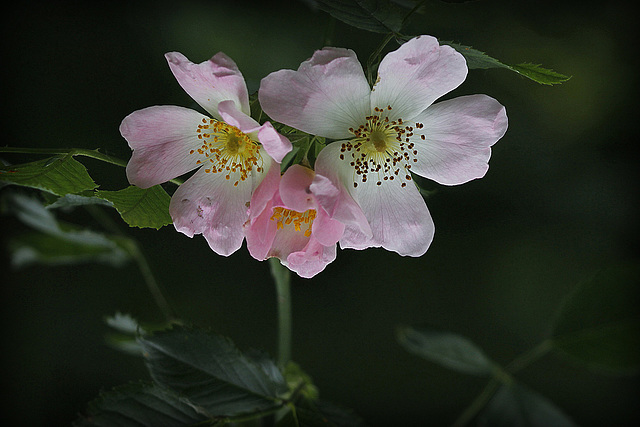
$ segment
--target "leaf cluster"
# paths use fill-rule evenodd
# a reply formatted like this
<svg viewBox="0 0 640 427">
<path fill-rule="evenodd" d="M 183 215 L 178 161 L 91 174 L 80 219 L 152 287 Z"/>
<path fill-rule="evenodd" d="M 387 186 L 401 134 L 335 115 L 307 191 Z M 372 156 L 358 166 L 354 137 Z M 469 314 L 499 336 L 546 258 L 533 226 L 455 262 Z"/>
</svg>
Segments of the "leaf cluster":
<svg viewBox="0 0 640 427">
<path fill-rule="evenodd" d="M 635 263 L 622 263 L 604 270 L 590 280 L 577 287 L 561 306 L 549 337 L 504 367 L 490 358 L 473 342 L 460 335 L 426 326 L 407 326 L 398 328 L 397 335 L 398 342 L 408 351 L 425 359 L 461 373 L 489 378 L 486 388 L 460 417 L 454 425 L 464 425 L 476 417 L 480 425 L 503 426 L 517 425 L 540 426 L 573 426 L 573 421 L 544 396 L 520 383 L 513 375 L 551 351 L 567 357 L 569 361 L 597 372 L 613 374 L 635 374 L 640 372 L 640 315 L 637 310 L 638 304 L 637 285 L 640 281 L 640 267 Z"/>
<path fill-rule="evenodd" d="M 400 41 L 411 39 L 413 35 L 402 34 L 402 31 L 409 19 L 417 12 L 428 13 L 428 9 L 424 1 L 362 0 L 312 0 L 317 8 L 326 12 L 336 19 L 344 23 L 359 29 L 376 33 L 387 34 Z M 441 44 L 451 46 L 465 57 L 469 69 L 481 69 L 500 68 L 509 70 L 517 73 L 540 84 L 549 85 L 560 84 L 570 79 L 570 77 L 546 68 L 540 65 L 527 62 L 514 65 L 508 65 L 472 47 L 442 40 Z M 370 59 L 370 63 L 376 61 Z"/>
<path fill-rule="evenodd" d="M 136 325 L 136 321 L 127 315 L 118 314 L 106 320 L 113 327 L 133 338 L 135 333 L 136 344 L 150 374 L 151 381 L 138 382 L 118 387 L 103 393 L 89 404 L 86 414 L 80 415 L 74 426 L 172 426 L 240 424 L 254 420 L 269 418 L 277 426 L 359 426 L 363 424 L 359 417 L 349 411 L 319 400 L 317 392 L 310 379 L 297 365 L 290 363 L 282 373 L 266 354 L 253 350 L 242 352 L 227 338 L 202 329 L 179 326 L 166 330 L 149 333 Z"/>
<path fill-rule="evenodd" d="M 51 207 L 60 207 L 76 205 L 89 205 L 93 204 L 113 206 L 128 225 L 134 227 L 158 229 L 172 222 L 168 212 L 170 197 L 161 186 L 155 186 L 145 189 L 132 186 L 116 191 L 97 190 L 98 186 L 90 176 L 85 166 L 74 158 L 73 150 L 66 150 L 70 153 L 23 164 L 0 166 L 0 182 L 40 190 L 60 198 L 51 203 Z"/>
</svg>

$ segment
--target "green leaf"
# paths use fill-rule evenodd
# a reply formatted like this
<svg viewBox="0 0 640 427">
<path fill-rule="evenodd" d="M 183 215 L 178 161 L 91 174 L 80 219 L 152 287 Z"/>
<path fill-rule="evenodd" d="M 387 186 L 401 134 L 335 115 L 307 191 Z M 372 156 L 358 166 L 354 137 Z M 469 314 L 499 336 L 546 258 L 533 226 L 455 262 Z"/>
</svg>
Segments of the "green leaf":
<svg viewBox="0 0 640 427">
<path fill-rule="evenodd" d="M 398 342 L 408 351 L 443 366 L 460 372 L 474 375 L 487 376 L 492 375 L 497 366 L 471 341 L 461 336 L 448 332 L 439 331 L 425 327 L 400 327 L 397 333 Z"/>
<path fill-rule="evenodd" d="M 440 45 L 448 45 L 455 49 L 465 57 L 469 69 L 479 69 L 502 68 L 516 72 L 538 83 L 548 85 L 560 84 L 570 79 L 571 77 L 556 72 L 552 70 L 543 68 L 539 65 L 526 63 L 515 65 L 507 65 L 481 51 L 468 46 L 446 41 L 440 41 Z"/>
<path fill-rule="evenodd" d="M 35 263 L 41 263 L 49 265 L 55 265 L 85 262 L 104 262 L 118 267 L 130 258 L 121 245 L 119 239 L 107 237 L 103 234 L 58 221 L 53 212 L 45 208 L 41 202 L 35 198 L 17 193 L 13 193 L 6 196 L 7 207 L 18 219 L 38 232 L 26 233 L 13 238 L 9 242 L 9 246 L 12 256 L 12 263 L 19 267 Z"/>
<path fill-rule="evenodd" d="M 539 64 L 523 63 L 510 66 L 512 70 L 541 84 L 550 85 L 558 84 L 566 81 L 570 79 L 570 76 L 566 76 L 549 69 L 542 68 Z"/>
<path fill-rule="evenodd" d="M 583 284 L 565 301 L 555 323 L 552 342 L 555 348 L 568 355 L 573 360 L 592 368 L 618 373 L 635 373 L 640 371 L 640 295 L 637 291 L 640 280 L 640 266 L 635 262 L 619 264 L 602 271 L 591 280 Z"/>
<path fill-rule="evenodd" d="M 489 56 L 485 53 L 471 47 L 447 41 L 440 41 L 440 45 L 447 45 L 453 48 L 464 56 L 467 62 L 467 68 L 472 69 L 510 68 L 508 65 L 504 64 L 496 59 Z"/>
<path fill-rule="evenodd" d="M 197 412 L 185 399 L 170 391 L 152 384 L 138 383 L 116 387 L 111 391 L 104 393 L 98 398 L 90 403 L 86 415 L 82 415 L 72 424 L 77 427 L 106 427 L 110 426 L 129 427 L 180 427 L 199 424 L 208 421 L 207 417 Z"/>
<path fill-rule="evenodd" d="M 407 11 L 399 6 L 387 0 L 315 0 L 318 8 L 328 13 L 335 18 L 347 24 L 363 30 L 380 33 L 398 33 L 401 29 Z"/>
<path fill-rule="evenodd" d="M 181 328 L 176 328 L 171 330 L 144 336 L 139 339 L 152 377 L 158 384 L 176 391 L 184 395 L 204 413 L 214 416 L 231 416 L 254 413 L 276 408 L 283 404 L 279 396 L 287 391 L 286 383 L 272 361 L 264 359 L 257 360 L 239 352 L 229 339 L 200 330 Z"/>
<path fill-rule="evenodd" d="M 122 190 L 116 191 L 96 191 L 96 196 L 112 203 L 125 222 L 130 226 L 144 228 L 153 228 L 158 229 L 172 222 L 169 212 L 170 197 L 161 186 L 157 185 L 147 189 L 131 186 Z"/>
<path fill-rule="evenodd" d="M 98 187 L 92 179 L 83 165 L 77 161 L 70 155 L 57 156 L 29 163 L 9 166 L 0 165 L 0 181 L 42 190 L 61 196 L 68 194 L 77 194 L 87 190 L 92 190 Z"/>
<path fill-rule="evenodd" d="M 477 424 L 495 427 L 566 427 L 575 426 L 574 422 L 550 401 L 537 393 L 514 382 L 510 384 L 501 386 L 486 407 L 480 416 Z"/>
</svg>

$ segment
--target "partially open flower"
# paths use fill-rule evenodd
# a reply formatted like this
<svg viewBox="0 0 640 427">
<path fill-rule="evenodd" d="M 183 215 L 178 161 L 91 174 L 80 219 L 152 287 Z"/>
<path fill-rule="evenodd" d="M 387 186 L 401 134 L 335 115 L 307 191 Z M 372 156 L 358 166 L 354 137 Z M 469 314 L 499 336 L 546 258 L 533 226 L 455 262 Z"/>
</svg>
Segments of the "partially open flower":
<svg viewBox="0 0 640 427">
<path fill-rule="evenodd" d="M 321 203 L 331 206 L 332 202 L 338 197 L 340 192 L 328 179 L 301 165 L 292 165 L 281 177 L 270 174 L 252 197 L 250 208 L 250 219 L 245 226 L 248 251 L 253 257 L 259 260 L 275 257 L 279 258 L 281 263 L 302 277 L 309 278 L 323 270 L 336 256 L 336 244 L 342 236 L 345 227 L 343 223 L 332 217 Z"/>
<path fill-rule="evenodd" d="M 421 36 L 407 42 L 382 59 L 374 88 L 370 87 L 354 52 L 348 49 L 326 48 L 315 52 L 312 58 L 302 63 L 297 71 L 281 69 L 262 79 L 259 96 L 262 109 L 273 119 L 305 132 L 337 140 L 321 151 L 314 166 L 316 172 L 330 179 L 337 187 L 345 189 L 339 202 L 355 200 L 362 209 L 370 225 L 372 234 L 368 235 L 363 229 L 348 224 L 340 243 L 341 247 L 360 249 L 378 245 L 403 255 L 419 256 L 425 253 L 433 238 L 434 226 L 424 201 L 412 179 L 412 173 L 449 185 L 460 184 L 483 176 L 487 171 L 492 146 L 507 130 L 506 109 L 494 99 L 484 95 L 465 96 L 433 104 L 435 100 L 454 89 L 463 82 L 468 72 L 464 57 L 449 46 L 440 46 L 435 37 Z"/>
<path fill-rule="evenodd" d="M 279 169 L 278 163 L 291 148 L 291 143 L 277 132 L 270 123 L 260 124 L 250 117 L 248 93 L 244 79 L 233 60 L 221 53 L 200 64 L 191 63 L 183 54 L 173 52 L 165 55 L 171 70 L 181 86 L 211 117 L 190 109 L 176 106 L 154 106 L 133 112 L 123 120 L 119 130 L 134 152 L 127 166 L 127 177 L 132 184 L 144 188 L 163 183 L 193 170 L 198 169 L 173 195 L 170 205 L 170 213 L 177 230 L 191 237 L 195 234 L 203 234 L 212 250 L 221 255 L 228 255 L 239 249 L 244 238 L 242 226 L 248 217 L 247 206 L 253 192 L 271 168 Z"/>
</svg>

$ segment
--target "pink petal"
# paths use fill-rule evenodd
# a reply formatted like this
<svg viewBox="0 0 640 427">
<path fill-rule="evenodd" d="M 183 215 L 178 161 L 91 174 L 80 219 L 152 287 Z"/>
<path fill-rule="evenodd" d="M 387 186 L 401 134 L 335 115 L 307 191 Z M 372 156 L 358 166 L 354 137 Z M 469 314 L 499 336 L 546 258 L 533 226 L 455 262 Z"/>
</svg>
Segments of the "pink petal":
<svg viewBox="0 0 640 427">
<path fill-rule="evenodd" d="M 307 246 L 304 251 L 296 252 L 292 253 L 286 258 L 286 262 L 282 261 L 280 262 L 303 278 L 311 278 L 325 269 L 326 266 L 336 258 L 336 245 L 324 246 L 315 240 L 312 236 Z"/>
<path fill-rule="evenodd" d="M 340 240 L 344 233 L 345 225 L 339 221 L 336 220 L 329 217 L 323 209 L 318 209 L 316 218 L 314 220 L 312 227 L 312 234 L 319 243 L 324 246 L 334 246 Z"/>
<path fill-rule="evenodd" d="M 219 102 L 217 110 L 220 116 L 224 122 L 239 129 L 243 132 L 247 134 L 254 132 L 260 127 L 260 124 L 247 114 L 238 109 L 235 102 L 231 100 L 226 100 Z"/>
<path fill-rule="evenodd" d="M 308 133 L 331 138 L 345 138 L 351 136 L 348 129 L 357 126 L 364 121 L 364 117 L 370 114 L 370 89 L 361 66 L 354 52 L 347 49 L 325 48 L 315 52 L 312 58 L 302 63 L 297 71 L 289 70 L 279 70 L 262 79 L 259 91 L 259 101 L 264 111 L 272 119 Z"/>
<path fill-rule="evenodd" d="M 196 234 L 203 234 L 212 250 L 226 257 L 240 248 L 244 237 L 243 224 L 248 219 L 247 206 L 251 196 L 252 186 L 250 180 L 242 181 L 236 186 L 232 185 L 236 178 L 232 172 L 230 180 L 225 179 L 225 175 L 218 173 L 208 173 L 202 168 L 179 187 L 172 197 L 170 205 L 170 212 L 176 229 L 190 237 Z"/>
<path fill-rule="evenodd" d="M 234 61 L 223 53 L 218 53 L 209 60 L 196 65 L 190 61 L 182 54 L 178 52 L 170 52 L 165 55 L 171 70 L 181 87 L 201 106 L 215 118 L 222 119 L 218 113 L 218 104 L 223 100 L 233 100 L 238 109 L 248 115 L 250 111 L 247 88 L 243 77 Z"/>
<path fill-rule="evenodd" d="M 120 132 L 133 150 L 133 155 L 127 166 L 126 171 L 129 182 L 142 188 L 147 188 L 170 180 L 186 173 L 198 167 L 197 158 L 189 154 L 191 150 L 196 149 L 201 145 L 201 141 L 196 137 L 196 130 L 201 121 L 205 116 L 193 110 L 175 106 L 154 106 L 133 112 L 124 119 L 120 126 Z"/>
<path fill-rule="evenodd" d="M 315 199 L 309 187 L 314 179 L 314 171 L 300 165 L 293 165 L 287 169 L 282 178 L 279 187 L 279 193 L 283 203 L 289 209 L 299 212 L 304 212 L 310 209 L 316 209 L 316 204 Z"/>
<path fill-rule="evenodd" d="M 265 122 L 262 126 L 252 118 L 237 109 L 234 102 L 230 101 L 221 101 L 218 106 L 218 111 L 225 122 L 239 129 L 243 132 L 257 139 L 263 146 L 269 155 L 279 163 L 281 162 L 284 157 L 292 148 L 292 144 L 288 139 L 277 132 L 269 122 Z"/>
<path fill-rule="evenodd" d="M 488 163 L 491 153 L 490 147 L 505 134 L 508 123 L 505 109 L 497 100 L 485 95 L 471 95 L 456 98 L 434 104 L 415 119 L 425 126 L 417 132 L 425 134 L 425 140 L 414 137 L 418 153 L 418 162 L 413 164 L 411 171 L 419 175 L 432 179 L 441 184 L 450 185 L 460 184 L 484 176 L 488 169 Z"/>
<path fill-rule="evenodd" d="M 268 153 L 276 162 L 281 163 L 284 158 L 292 149 L 292 143 L 285 137 L 276 131 L 269 122 L 265 122 L 258 131 L 258 139 Z"/>
<path fill-rule="evenodd" d="M 364 236 L 371 237 L 372 231 L 365 215 L 360 207 L 350 194 L 350 190 L 353 186 L 353 177 L 354 169 L 349 164 L 348 160 L 340 160 L 341 141 L 336 141 L 325 147 L 318 156 L 315 163 L 316 177 L 310 188 L 319 203 L 331 218 L 338 220 L 350 229 L 356 230 Z"/>
<path fill-rule="evenodd" d="M 267 205 L 271 201 L 278 190 L 281 177 L 279 165 L 275 161 L 271 160 L 269 165 L 265 169 L 264 179 L 258 185 L 253 192 L 250 203 L 250 211 L 252 220 L 260 215 Z"/>
<path fill-rule="evenodd" d="M 245 223 L 245 232 L 247 244 L 247 248 L 251 256 L 256 259 L 261 261 L 266 259 L 269 255 L 277 230 L 277 226 L 276 222 L 271 220 L 273 210 L 272 201 L 270 200 L 263 206 L 263 210 L 257 213 L 252 210 L 251 214 L 252 218 L 250 223 Z"/>
<path fill-rule="evenodd" d="M 388 116 L 393 119 L 401 118 L 406 121 L 411 120 L 430 105 L 438 98 L 456 88 L 465 80 L 467 73 L 466 61 L 462 55 L 449 46 L 440 46 L 437 40 L 430 36 L 419 36 L 408 41 L 396 50 L 386 55 L 380 63 L 378 71 L 378 81 L 375 85 L 371 97 L 371 107 L 385 108 L 390 105 L 393 109 Z"/>
<path fill-rule="evenodd" d="M 284 228 L 278 229 L 276 232 L 268 254 L 269 257 L 276 257 L 282 260 L 286 259 L 291 253 L 303 251 L 310 241 L 310 237 L 304 235 L 304 231 L 296 231 L 292 225 L 285 225 Z M 277 222 L 275 220 L 271 220 L 271 224 L 268 226 L 277 226 Z"/>
</svg>

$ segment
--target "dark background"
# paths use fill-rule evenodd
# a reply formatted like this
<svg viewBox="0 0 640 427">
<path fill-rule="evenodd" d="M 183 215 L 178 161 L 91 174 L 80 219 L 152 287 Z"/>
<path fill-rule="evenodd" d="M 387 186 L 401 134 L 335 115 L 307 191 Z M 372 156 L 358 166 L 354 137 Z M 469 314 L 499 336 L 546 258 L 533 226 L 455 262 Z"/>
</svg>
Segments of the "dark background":
<svg viewBox="0 0 640 427">
<path fill-rule="evenodd" d="M 381 250 L 339 251 L 338 259 L 313 280 L 293 279 L 294 359 L 312 376 L 323 398 L 354 409 L 372 425 L 450 424 L 482 389 L 486 381 L 454 372 L 408 354 L 394 340 L 397 325 L 426 323 L 467 336 L 503 365 L 546 338 L 561 300 L 580 283 L 616 260 L 633 259 L 638 243 L 637 166 L 637 50 L 632 43 L 636 14 L 623 3 L 472 1 L 461 5 L 435 1 L 426 3 L 427 14 L 416 15 L 407 31 L 471 45 L 507 63 L 533 62 L 574 77 L 557 87 L 542 86 L 506 70 L 471 70 L 466 82 L 448 96 L 482 93 L 495 97 L 508 109 L 509 131 L 495 146 L 486 178 L 455 187 L 429 186 L 439 191 L 427 201 L 436 225 L 435 239 L 427 254 L 414 260 Z M 20 147 L 94 147 L 126 160 L 131 152 L 117 130 L 122 118 L 136 109 L 163 104 L 194 106 L 169 72 L 163 53 L 176 50 L 198 63 L 222 50 L 236 61 L 253 93 L 267 73 L 283 68 L 295 68 L 321 46 L 329 18 L 300 2 L 183 2 L 64 2 L 20 3 L 2 13 L 3 144 Z M 133 263 L 119 269 L 100 265 L 11 268 L 6 252 L 1 262 L 3 405 L 0 417 L 20 425 L 67 426 L 101 390 L 148 376 L 141 360 L 106 347 L 103 317 L 122 310 L 145 322 L 163 320 Z M 128 229 L 112 211 L 108 211 L 127 234 L 140 241 L 169 301 L 183 319 L 231 337 L 241 349 L 256 347 L 275 353 L 276 329 L 275 297 L 267 264 L 254 261 L 244 249 L 225 259 L 212 253 L 201 236 L 190 239 L 168 226 L 160 230 Z M 638 378 L 593 373 L 550 354 L 517 375 L 526 385 L 549 398 L 580 425 L 626 425 L 638 420 Z M 337 21 L 331 44 L 354 49 L 364 62 L 384 36 L 350 28 Z M 103 190 L 117 190 L 127 186 L 123 168 L 81 158 Z M 2 216 L 0 230 L 5 238 L 24 230 L 15 219 Z M 42 156 L 2 154 L 3 159 L 19 164 Z M 80 209 L 71 220 L 97 227 Z"/>
</svg>

